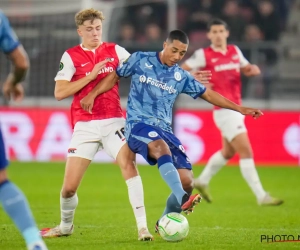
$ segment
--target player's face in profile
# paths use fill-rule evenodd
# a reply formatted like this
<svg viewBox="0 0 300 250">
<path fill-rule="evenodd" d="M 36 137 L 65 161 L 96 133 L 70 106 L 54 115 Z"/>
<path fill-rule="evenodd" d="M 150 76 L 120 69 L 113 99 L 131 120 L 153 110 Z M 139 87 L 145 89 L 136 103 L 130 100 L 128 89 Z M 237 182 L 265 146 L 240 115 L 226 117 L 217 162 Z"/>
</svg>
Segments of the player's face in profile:
<svg viewBox="0 0 300 250">
<path fill-rule="evenodd" d="M 82 41 L 83 45 L 89 49 L 92 49 L 97 47 L 101 44 L 102 36 L 102 21 L 99 19 L 94 19 L 93 22 L 90 20 L 88 20 L 84 21 L 83 25 L 80 25 L 78 28 L 78 33 L 81 38 L 82 36 Z"/>
<path fill-rule="evenodd" d="M 225 44 L 226 44 L 228 36 L 229 36 L 229 32 L 224 25 L 212 25 L 209 32 L 208 33 L 208 37 L 211 42 L 214 46 L 219 47 Z"/>
<path fill-rule="evenodd" d="M 163 58 L 165 64 L 169 66 L 173 66 L 181 60 L 186 53 L 187 52 L 188 44 L 185 44 L 181 42 L 178 40 L 173 40 L 173 42 L 168 42 L 168 41 L 164 43 L 164 47 Z"/>
</svg>

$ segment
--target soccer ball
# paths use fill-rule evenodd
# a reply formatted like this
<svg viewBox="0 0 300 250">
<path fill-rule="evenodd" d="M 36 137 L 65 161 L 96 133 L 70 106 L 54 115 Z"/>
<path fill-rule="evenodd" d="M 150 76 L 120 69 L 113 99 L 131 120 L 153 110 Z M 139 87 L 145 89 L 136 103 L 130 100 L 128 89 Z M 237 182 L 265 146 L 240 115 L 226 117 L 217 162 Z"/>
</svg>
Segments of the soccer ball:
<svg viewBox="0 0 300 250">
<path fill-rule="evenodd" d="M 173 212 L 165 215 L 160 219 L 158 226 L 159 233 L 160 235 L 164 240 L 174 242 L 183 240 L 188 234 L 189 230 L 189 225 L 187 219 L 182 215 L 178 213 Z"/>
</svg>

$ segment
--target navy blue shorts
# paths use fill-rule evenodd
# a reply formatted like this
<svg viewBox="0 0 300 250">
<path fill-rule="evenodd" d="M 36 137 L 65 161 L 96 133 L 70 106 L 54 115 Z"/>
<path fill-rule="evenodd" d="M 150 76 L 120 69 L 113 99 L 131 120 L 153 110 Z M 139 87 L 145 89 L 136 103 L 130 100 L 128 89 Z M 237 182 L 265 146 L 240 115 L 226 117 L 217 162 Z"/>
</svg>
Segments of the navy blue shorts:
<svg viewBox="0 0 300 250">
<path fill-rule="evenodd" d="M 0 170 L 5 169 L 8 165 L 8 161 L 6 157 L 6 155 L 4 143 L 3 138 L 2 132 L 0 129 Z"/>
<path fill-rule="evenodd" d="M 129 137 L 127 141 L 130 148 L 133 152 L 142 155 L 147 162 L 151 165 L 157 164 L 157 161 L 149 156 L 148 151 L 148 144 L 153 141 L 161 139 L 165 141 L 168 145 L 172 154 L 173 164 L 178 169 L 187 169 L 191 170 L 192 168 L 189 159 L 185 153 L 184 147 L 182 145 L 180 141 L 174 134 L 167 132 L 163 130 L 158 127 L 149 125 L 144 123 L 137 123 L 132 129 Z"/>
</svg>

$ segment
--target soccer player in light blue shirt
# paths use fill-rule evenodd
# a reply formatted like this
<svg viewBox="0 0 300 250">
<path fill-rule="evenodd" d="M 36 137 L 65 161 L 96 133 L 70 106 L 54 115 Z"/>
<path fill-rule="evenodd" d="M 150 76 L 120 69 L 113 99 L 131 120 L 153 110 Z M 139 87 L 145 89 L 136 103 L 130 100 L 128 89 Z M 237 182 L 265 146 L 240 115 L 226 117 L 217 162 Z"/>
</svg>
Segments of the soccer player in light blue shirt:
<svg viewBox="0 0 300 250">
<path fill-rule="evenodd" d="M 93 105 L 93 101 L 96 96 L 110 89 L 120 77 L 131 77 L 131 83 L 127 106 L 127 113 L 125 135 L 129 146 L 132 151 L 136 153 L 141 154 L 150 165 L 158 165 L 159 172 L 172 191 L 167 201 L 167 205 L 163 214 L 183 211 L 188 214 L 193 211 L 194 206 L 199 202 L 201 198 L 199 194 L 191 195 L 193 188 L 193 178 L 192 167 L 183 147 L 180 141 L 173 133 L 171 128 L 172 114 L 172 107 L 178 95 L 182 93 L 186 94 L 195 99 L 199 97 L 209 102 L 214 105 L 237 111 L 245 115 L 251 115 L 256 118 L 263 114 L 260 110 L 240 106 L 230 101 L 212 90 L 206 88 L 191 75 L 179 67 L 177 63 L 181 60 L 187 51 L 189 41 L 187 35 L 183 32 L 179 30 L 173 30 L 169 35 L 163 46 L 163 51 L 159 52 L 137 52 L 132 54 L 123 64 L 119 66 L 116 72 L 112 72 L 95 87 L 86 97 L 81 100 L 81 104 L 82 108 L 89 112 Z"/>
<path fill-rule="evenodd" d="M 8 164 L 8 161 L 6 157 L 2 133 L 0 129 L 0 201 L 5 211 L 11 218 L 21 233 L 29 250 L 48 250 L 45 244 L 42 240 L 38 229 L 36 225 L 26 198 L 22 192 L 18 187 L 8 180 L 6 168 Z M 23 98 L 24 92 L 22 85 L 20 83 L 24 78 L 29 67 L 29 64 L 26 53 L 18 40 L 18 39 L 11 27 L 7 18 L 0 10 L 0 50 L 6 54 L 7 54 L 13 65 L 13 69 L 5 81 L 3 88 L 3 94 L 8 99 L 13 98 L 13 100 L 19 101 Z"/>
</svg>

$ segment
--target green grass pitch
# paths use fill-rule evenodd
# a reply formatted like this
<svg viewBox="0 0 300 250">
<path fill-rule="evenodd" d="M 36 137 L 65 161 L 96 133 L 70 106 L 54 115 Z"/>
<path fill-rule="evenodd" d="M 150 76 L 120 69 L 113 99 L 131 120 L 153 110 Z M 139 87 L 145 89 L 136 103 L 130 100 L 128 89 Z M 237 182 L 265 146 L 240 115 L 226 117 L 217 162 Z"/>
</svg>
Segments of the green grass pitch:
<svg viewBox="0 0 300 250">
<path fill-rule="evenodd" d="M 196 207 L 195 212 L 188 217 L 190 225 L 190 233 L 184 241 L 177 243 L 169 243 L 156 236 L 154 242 L 137 242 L 137 233 L 133 213 L 128 200 L 127 189 L 117 166 L 112 164 L 93 164 L 88 170 L 78 191 L 79 203 L 75 216 L 75 230 L 73 235 L 69 237 L 47 239 L 46 242 L 50 250 L 80 250 L 125 249 L 132 250 L 155 249 L 189 250 L 194 249 L 232 250 L 251 249 L 300 249 L 300 242 L 271 243 L 261 243 L 261 235 L 300 235 L 300 168 L 257 168 L 263 185 L 273 195 L 284 199 L 285 203 L 278 207 L 259 207 L 252 193 L 241 176 L 239 168 L 231 167 L 224 167 L 219 174 L 213 178 L 210 187 L 214 200 L 212 204 L 207 204 L 204 200 Z M 64 170 L 64 163 L 12 163 L 9 169 L 10 178 L 23 189 L 28 198 L 39 228 L 56 226 L 60 221 L 59 196 Z M 149 229 L 154 235 L 154 224 L 163 211 L 166 199 L 170 192 L 168 188 L 161 178 L 156 167 L 140 166 L 139 170 L 143 180 L 145 195 L 145 200 Z M 25 245 L 20 235 L 8 217 L 0 210 L 0 250 L 7 250 L 25 249 Z M 201 171 L 202 167 L 194 167 L 194 172 L 197 176 Z"/>
</svg>

